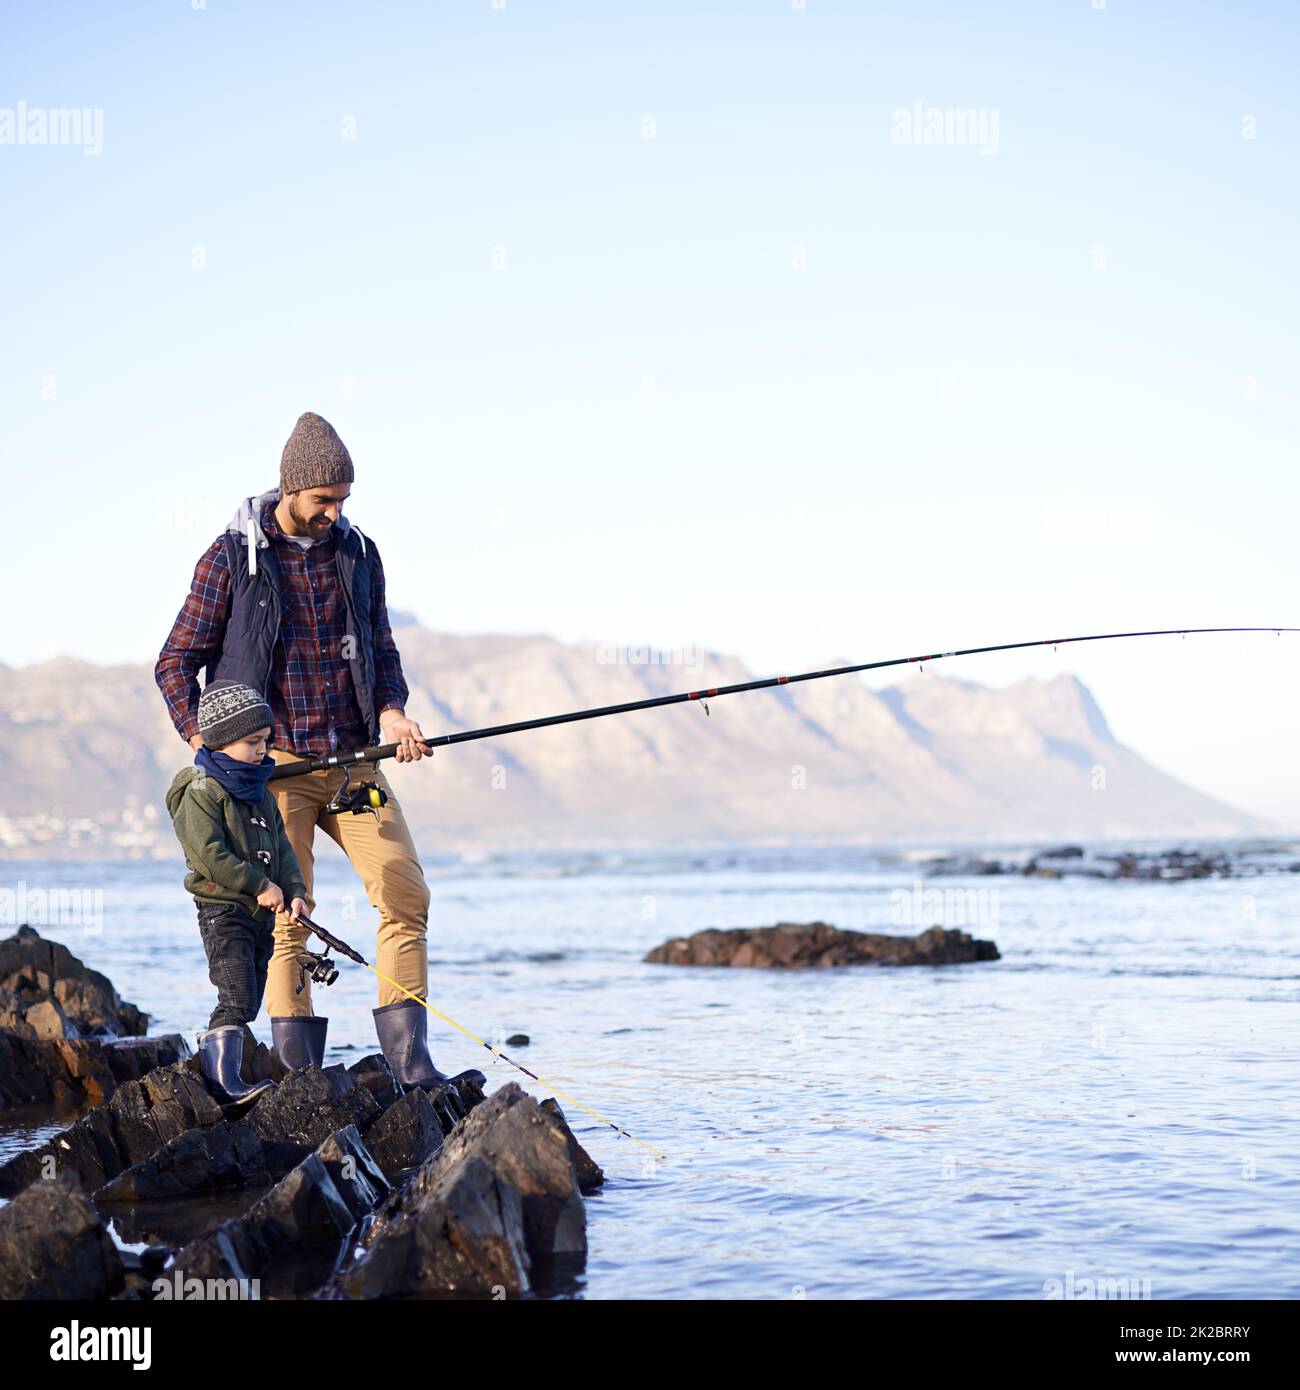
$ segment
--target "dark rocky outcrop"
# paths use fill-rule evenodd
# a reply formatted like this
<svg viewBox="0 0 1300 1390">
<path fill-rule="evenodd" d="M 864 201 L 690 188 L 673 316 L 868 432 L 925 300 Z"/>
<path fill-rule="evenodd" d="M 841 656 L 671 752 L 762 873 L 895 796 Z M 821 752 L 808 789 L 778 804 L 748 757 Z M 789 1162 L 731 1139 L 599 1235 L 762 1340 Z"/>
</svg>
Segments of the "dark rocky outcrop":
<svg viewBox="0 0 1300 1390">
<path fill-rule="evenodd" d="M 394 1099 L 381 1111 L 375 1095 L 387 1098 L 388 1091 L 359 1084 L 354 1070 L 333 1066 L 322 1071 L 310 1067 L 292 1075 L 275 1091 L 266 1093 L 243 1118 L 222 1120 L 203 1129 L 190 1129 L 112 1179 L 94 1194 L 97 1203 L 149 1202 L 181 1197 L 193 1198 L 226 1190 L 266 1185 L 283 1176 L 307 1157 L 315 1140 L 346 1132 L 365 1132 L 367 1160 L 384 1183 L 419 1164 L 438 1149 L 454 1121 L 441 1119 L 430 1097 L 418 1089 L 403 1094 L 386 1071 Z"/>
<path fill-rule="evenodd" d="M 421 1089 L 413 1089 L 398 1098 L 370 1125 L 365 1134 L 367 1148 L 387 1178 L 393 1182 L 403 1173 L 420 1165 L 441 1147 L 445 1131 L 453 1127 L 441 1120 L 429 1096 Z"/>
<path fill-rule="evenodd" d="M 364 1145 L 354 1126 L 348 1125 L 331 1135 L 243 1213 L 195 1239 L 180 1251 L 169 1274 L 175 1280 L 259 1281 L 277 1262 L 313 1268 L 313 1262 L 302 1258 L 320 1250 L 335 1253 L 361 1220 L 390 1192 L 388 1183 Z M 329 1271 L 321 1268 L 315 1283 Z"/>
<path fill-rule="evenodd" d="M 0 1076 L 15 1094 L 38 1095 L 53 1066 L 39 1049 L 56 1050 L 67 1077 L 88 1076 L 81 1103 L 99 1087 L 105 1098 L 45 1143 L 0 1166 L 0 1195 L 14 1199 L 0 1214 L 0 1297 L 84 1297 L 140 1301 L 171 1297 L 292 1297 L 326 1289 L 333 1298 L 551 1292 L 557 1269 L 579 1268 L 587 1250 L 582 1193 L 596 1190 L 604 1176 L 573 1136 L 554 1100 L 541 1105 L 513 1084 L 488 1099 L 470 1080 L 425 1091 L 402 1089 L 379 1053 L 352 1064 L 289 1073 L 246 1031 L 244 1076 L 279 1083 L 245 1108 L 221 1107 L 182 1040 L 77 1036 L 45 968 L 72 968 L 30 932 L 22 941 L 20 990 L 45 989 L 50 998 L 21 997 L 23 1034 L 0 1033 Z M 120 1004 L 107 982 L 87 971 L 84 995 L 62 991 L 84 1022 Z M 106 1212 L 127 1240 L 144 1248 L 122 1250 L 107 1229 Z"/>
<path fill-rule="evenodd" d="M 46 1143 L 0 1166 L 0 1196 L 9 1196 L 38 1179 L 58 1173 L 75 1173 L 85 1190 L 94 1191 L 189 1130 L 209 1127 L 222 1121 L 223 1111 L 185 1061 L 180 1062 L 152 1071 L 138 1081 L 124 1082 L 106 1105 L 99 1106 Z"/>
<path fill-rule="evenodd" d="M 580 1191 L 585 1195 L 589 1195 L 604 1185 L 604 1173 L 573 1135 L 558 1103 L 553 1097 L 541 1101 L 541 1109 L 561 1126 L 566 1137 L 568 1156 L 573 1164 Z"/>
<path fill-rule="evenodd" d="M 1182 881 L 1195 879 L 1255 877 L 1283 872 L 1300 872 L 1300 862 L 1290 857 L 1293 847 L 1278 844 L 1258 843 L 1223 849 L 1172 848 L 1160 851 L 1138 850 L 1094 854 L 1079 845 L 1066 845 L 1039 851 L 1024 859 L 1015 858 L 947 856 L 930 861 L 925 870 L 927 877 L 961 877 L 1009 875 L 1051 879 L 1078 877 L 1109 880 Z"/>
<path fill-rule="evenodd" d="M 371 1054 L 348 1066 L 347 1071 L 354 1080 L 369 1090 L 381 1109 L 385 1109 L 401 1096 L 402 1088 L 395 1080 L 385 1058 L 379 1053 Z"/>
<path fill-rule="evenodd" d="M 115 1245 L 103 1221 L 74 1176 L 65 1174 L 47 1181 L 36 1181 L 0 1211 L 0 1300 L 67 1299 L 99 1299 L 112 1297 L 123 1285 L 123 1267 Z"/>
<path fill-rule="evenodd" d="M 586 1249 L 585 1212 L 568 1149 L 567 1129 L 515 1083 L 508 1083 L 472 1111 L 414 1177 L 387 1200 L 347 1264 L 327 1283 L 320 1296 L 332 1298 L 366 1298 L 439 1294 L 492 1296 L 496 1290 L 513 1296 L 528 1293 L 558 1258 L 583 1259 Z"/>
<path fill-rule="evenodd" d="M 892 966 L 955 964 L 1000 959 L 995 943 L 977 939 L 960 930 L 932 927 L 912 938 L 841 930 L 823 922 L 807 924 L 780 923 L 774 927 L 700 931 L 687 938 L 672 938 L 643 957 L 647 963 L 689 965 L 782 968 L 826 967 L 859 964 Z"/>
<path fill-rule="evenodd" d="M 61 943 L 45 940 L 30 925 L 22 925 L 13 937 L 0 941 L 0 1028 L 21 1032 L 23 1017 L 39 1005 L 52 1003 L 64 1022 L 75 1027 L 75 1036 L 127 1037 L 144 1035 L 148 1019 L 138 1008 L 121 1000 L 108 978 L 86 967 Z"/>
<path fill-rule="evenodd" d="M 32 928 L 24 924 L 15 935 L 0 942 L 0 1110 L 32 1103 L 98 1103 L 110 1098 L 121 1083 L 191 1055 L 189 1047 L 178 1034 L 145 1039 L 147 1018 L 135 1006 L 121 1000 L 107 978 L 88 968 L 62 944 L 44 939 Z"/>
<path fill-rule="evenodd" d="M 248 1121 L 221 1121 L 208 1128 L 187 1130 L 150 1156 L 126 1169 L 93 1193 L 98 1204 L 165 1200 L 181 1197 L 196 1197 L 225 1189 L 267 1184 L 272 1178 L 264 1145 Z"/>
<path fill-rule="evenodd" d="M 310 1149 L 321 1143 L 339 1129 L 353 1124 L 364 1130 L 380 1113 L 380 1106 L 371 1090 L 341 1065 L 337 1064 L 323 1069 L 308 1067 L 290 1074 L 252 1106 L 247 1119 L 259 1138 L 269 1145 L 289 1145 Z"/>
</svg>

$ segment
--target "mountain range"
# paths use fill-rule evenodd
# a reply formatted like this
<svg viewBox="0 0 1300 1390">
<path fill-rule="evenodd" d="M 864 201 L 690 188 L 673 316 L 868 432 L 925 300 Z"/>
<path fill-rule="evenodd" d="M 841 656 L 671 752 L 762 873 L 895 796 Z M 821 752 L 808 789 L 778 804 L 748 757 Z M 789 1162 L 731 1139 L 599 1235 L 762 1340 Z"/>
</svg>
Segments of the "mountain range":
<svg viewBox="0 0 1300 1390">
<path fill-rule="evenodd" d="M 870 843 L 1200 837 L 1272 833 L 1275 825 L 1185 785 L 1116 740 L 1089 689 L 1072 674 L 992 688 L 926 670 L 876 692 L 854 675 L 720 698 L 677 705 L 453 746 L 416 765 L 384 764 L 420 845 L 440 849 L 629 845 Z M 147 808 L 164 839 L 170 836 L 161 799 L 175 771 L 192 758 L 171 726 L 148 664 L 100 666 L 63 657 L 0 672 L 0 816 L 113 817 L 126 802 Z M 566 644 L 546 635 L 448 635 L 406 621 L 395 628 L 411 693 L 408 711 L 430 735 L 755 678 L 733 656 L 697 650 L 693 663 L 656 661 L 653 648 L 623 654 L 596 644 Z"/>
<path fill-rule="evenodd" d="M 1073 675 L 997 688 L 914 669 L 899 683 L 876 691 L 852 675 L 707 701 L 693 702 L 445 748 L 415 766 L 384 765 L 420 845 L 430 848 L 544 848 L 562 845 L 885 844 L 921 841 L 1102 840 L 1272 833 L 1273 824 L 1188 787 L 1117 742 L 1090 691 Z M 112 817 L 125 804 L 161 808 L 165 786 L 191 756 L 173 729 L 147 664 L 102 666 L 60 656 L 34 666 L 0 669 L 0 814 L 15 822 L 35 810 L 55 817 Z M 696 651 L 689 662 L 652 659 L 673 654 L 562 643 L 544 635 L 447 635 L 407 621 L 395 626 L 410 694 L 409 712 L 431 735 L 753 679 L 736 658 Z M 166 841 L 168 822 L 149 813 Z"/>
</svg>

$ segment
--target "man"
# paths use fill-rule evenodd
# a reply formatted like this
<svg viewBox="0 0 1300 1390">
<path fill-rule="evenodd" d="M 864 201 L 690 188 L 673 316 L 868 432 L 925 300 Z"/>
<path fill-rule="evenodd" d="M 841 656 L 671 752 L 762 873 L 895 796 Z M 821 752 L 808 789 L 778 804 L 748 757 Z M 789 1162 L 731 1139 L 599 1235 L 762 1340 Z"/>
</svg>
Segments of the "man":
<svg viewBox="0 0 1300 1390">
<path fill-rule="evenodd" d="M 330 423 L 310 411 L 299 418 L 282 452 L 279 488 L 243 501 L 225 531 L 200 557 L 184 604 L 157 661 L 155 676 L 179 734 L 197 751 L 203 743 L 198 724 L 198 671 L 206 666 L 205 682 L 230 679 L 264 692 L 275 721 L 272 756 L 277 762 L 398 742 L 398 762 L 417 760 L 431 751 L 405 709 L 408 692 L 387 614 L 383 566 L 375 543 L 342 515 L 355 474 L 350 454 Z M 356 764 L 354 775 L 377 783 L 389 799 L 377 815 L 324 812 L 345 778 L 338 768 L 270 782 L 307 889 L 308 915 L 313 911 L 314 831 L 318 825 L 339 844 L 358 873 L 379 916 L 376 968 L 421 999 L 427 998 L 427 923 L 430 895 L 403 813 L 378 764 Z M 288 1067 L 323 1063 L 327 1020 L 313 1014 L 310 979 L 299 994 L 299 955 L 307 948 L 309 929 L 279 912 L 265 992 L 276 1056 Z M 450 1079 L 435 1068 L 427 1049 L 427 1009 L 381 979 L 375 1023 L 382 1051 L 400 1082 L 429 1088 L 468 1077 L 483 1085 L 483 1074 L 472 1070 Z"/>
</svg>

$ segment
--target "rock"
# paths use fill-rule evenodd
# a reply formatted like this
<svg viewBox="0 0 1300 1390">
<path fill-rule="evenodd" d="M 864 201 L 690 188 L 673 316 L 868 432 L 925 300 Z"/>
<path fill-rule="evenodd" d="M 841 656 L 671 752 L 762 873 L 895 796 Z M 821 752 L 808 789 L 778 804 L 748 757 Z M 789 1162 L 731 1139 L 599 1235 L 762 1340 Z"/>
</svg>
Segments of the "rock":
<svg viewBox="0 0 1300 1390">
<path fill-rule="evenodd" d="M 979 876 L 1003 874 L 1008 871 L 1001 862 L 980 857 L 972 858 L 960 858 L 949 856 L 930 861 L 925 871 L 926 877 L 957 876 Z"/>
<path fill-rule="evenodd" d="M 338 1063 L 322 1070 L 312 1066 L 290 1073 L 279 1085 L 255 1102 L 248 1117 L 253 1128 L 265 1142 L 294 1144 L 314 1148 L 339 1129 L 355 1124 L 362 1131 L 380 1114 L 380 1106 L 366 1085 L 350 1074 Z"/>
<path fill-rule="evenodd" d="M 912 938 L 841 930 L 820 922 L 810 924 L 781 923 L 774 927 L 700 931 L 688 938 L 674 938 L 649 952 L 644 958 L 646 963 L 775 968 L 825 967 L 856 964 L 901 965 L 941 965 L 1000 959 L 994 942 L 975 939 L 961 930 L 932 927 Z"/>
<path fill-rule="evenodd" d="M 354 1223 L 378 1206 L 391 1190 L 387 1178 L 354 1126 L 348 1126 L 330 1137 L 315 1152 L 324 1165 L 334 1186 L 350 1210 Z"/>
<path fill-rule="evenodd" d="M 1123 851 L 1112 854 L 1089 854 L 1082 846 L 1066 845 L 1038 852 L 1023 862 L 948 857 L 930 862 L 927 875 L 966 876 L 995 873 L 1018 873 L 1026 877 L 1045 879 L 1084 877 L 1092 879 L 1174 881 L 1215 877 L 1248 877 L 1288 870 L 1275 860 L 1282 846 L 1266 844 L 1242 847 L 1234 851 L 1210 853 L 1191 849 L 1171 849 L 1163 851 Z"/>
<path fill-rule="evenodd" d="M 546 1098 L 539 1107 L 561 1126 L 565 1135 L 569 1158 L 573 1165 L 580 1190 L 583 1195 L 588 1195 L 603 1186 L 604 1177 L 603 1171 L 590 1156 L 573 1135 L 558 1102 L 553 1098 Z"/>
<path fill-rule="evenodd" d="M 104 1223 L 74 1177 L 67 1175 L 34 1183 L 0 1211 L 0 1300 L 64 1299 L 101 1299 L 113 1296 L 123 1286 L 124 1274 L 118 1251 Z"/>
<path fill-rule="evenodd" d="M 381 1108 L 386 1108 L 394 1103 L 402 1093 L 402 1087 L 396 1082 L 385 1058 L 379 1052 L 364 1057 L 347 1068 L 349 1074 L 360 1084 L 367 1088 Z"/>
<path fill-rule="evenodd" d="M 255 1229 L 258 1240 L 269 1256 L 284 1250 L 339 1243 L 353 1228 L 357 1219 L 336 1186 L 319 1152 L 312 1152 L 254 1204 L 240 1221 Z"/>
<path fill-rule="evenodd" d="M 182 1288 L 188 1280 L 221 1281 L 235 1280 L 247 1286 L 255 1276 L 250 1270 L 256 1271 L 263 1256 L 256 1248 L 248 1231 L 236 1221 L 227 1221 L 189 1243 L 177 1254 L 175 1263 L 165 1276 L 174 1286 Z"/>
<path fill-rule="evenodd" d="M 197 1196 L 228 1188 L 268 1183 L 272 1180 L 261 1140 L 246 1121 L 222 1121 L 208 1128 L 187 1130 L 149 1157 L 131 1166 L 93 1193 L 96 1203 L 135 1202 Z"/>
<path fill-rule="evenodd" d="M 413 1088 L 394 1101 L 365 1131 L 365 1144 L 390 1183 L 402 1172 L 418 1166 L 438 1150 L 443 1140 L 444 1129 L 428 1095 L 420 1088 Z"/>
<path fill-rule="evenodd" d="M 348 1126 L 330 1136 L 239 1217 L 231 1218 L 188 1244 L 178 1254 L 168 1277 L 175 1279 L 254 1280 L 279 1260 L 296 1258 L 297 1252 L 338 1246 L 354 1229 L 358 1220 L 389 1194 L 388 1184 L 354 1128 Z"/>
<path fill-rule="evenodd" d="M 59 1040 L 80 1037 L 80 1032 L 67 1018 L 52 997 L 30 1005 L 25 1011 L 23 1021 L 37 1040 Z"/>
<path fill-rule="evenodd" d="M 138 1009 L 121 1001 L 107 978 L 88 969 L 60 943 L 45 941 L 30 926 L 0 943 L 0 1109 L 36 1102 L 105 1101 L 112 1096 L 120 1082 L 189 1055 L 188 1046 L 176 1035 L 144 1039 L 146 1018 Z"/>
<path fill-rule="evenodd" d="M 306 1144 L 282 1137 L 282 1127 L 264 1140 L 249 1116 L 236 1120 L 223 1120 L 206 1128 L 186 1130 L 146 1158 L 130 1166 L 94 1192 L 95 1200 L 102 1203 L 150 1201 L 199 1196 L 220 1191 L 269 1184 L 303 1161 L 311 1149 Z M 357 1175 L 344 1181 L 372 1185 L 377 1191 L 362 1204 L 369 1211 L 388 1190 L 391 1176 L 418 1165 L 442 1143 L 442 1132 L 430 1101 L 421 1091 L 402 1096 L 369 1123 L 364 1148 L 356 1127 L 349 1125 L 325 1140 L 325 1146 L 357 1140 L 347 1152 L 329 1150 L 327 1165 L 337 1162 L 340 1172 L 349 1156 Z M 335 1183 L 351 1208 L 356 1205 L 331 1167 Z"/>
<path fill-rule="evenodd" d="M 259 1297 L 248 1281 L 268 1280 L 274 1298 L 316 1290 L 380 1208 L 385 1236 L 335 1289 L 334 1296 L 376 1293 L 546 1290 L 547 1269 L 560 1260 L 586 1258 L 585 1212 L 580 1192 L 593 1189 L 603 1176 L 571 1134 L 557 1105 L 542 1107 L 513 1084 L 485 1102 L 480 1086 L 468 1079 L 427 1091 L 399 1087 L 381 1055 L 373 1054 L 354 1064 L 293 1072 L 243 1112 L 226 1115 L 182 1038 L 84 1036 L 75 989 L 60 990 L 54 949 L 44 942 L 44 967 L 29 932 L 21 942 L 25 953 L 0 993 L 0 1016 L 15 1019 L 25 1033 L 0 1032 L 0 1084 L 6 1096 L 106 1096 L 54 1138 L 0 1166 L 0 1194 L 15 1200 L 0 1211 L 0 1229 L 29 1250 L 27 1264 L 0 1239 L 0 1296 L 94 1297 L 138 1301 L 169 1297 Z M 127 1239 L 150 1242 L 145 1253 L 120 1252 L 85 1191 L 115 1213 Z M 281 1072 L 273 1057 L 247 1034 L 244 1075 L 251 1080 Z M 87 980 L 83 991 L 114 999 L 106 981 Z M 214 1209 L 242 1212 L 213 1227 Z M 241 1192 L 252 1185 L 273 1184 L 260 1194 Z M 59 1219 L 48 1215 L 57 1194 Z"/>
<path fill-rule="evenodd" d="M 111 1097 L 122 1080 L 136 1078 L 155 1067 L 165 1066 L 188 1055 L 188 1047 L 179 1035 L 108 1041 L 70 1038 L 39 1040 L 9 1032 L 0 1032 L 0 1109 L 29 1103 L 90 1101 L 96 1104 Z"/>
<path fill-rule="evenodd" d="M 131 1166 L 147 1159 L 186 1130 L 214 1125 L 223 1119 L 221 1108 L 183 1061 L 148 1073 L 144 1079 L 123 1082 L 107 1104 L 98 1106 L 45 1144 L 21 1154 L 0 1167 L 0 1196 L 9 1196 L 46 1174 L 52 1159 L 55 1172 L 74 1172 L 87 1190 L 97 1190 Z"/>
<path fill-rule="evenodd" d="M 27 1103 L 45 1101 L 60 1102 L 80 1093 L 80 1087 L 69 1076 L 66 1066 L 56 1044 L 26 1039 L 11 1031 L 0 1031 L 0 1110 Z"/>
<path fill-rule="evenodd" d="M 452 1293 L 490 1296 L 496 1288 L 515 1295 L 525 1293 L 557 1256 L 586 1257 L 585 1211 L 568 1151 L 565 1128 L 514 1083 L 508 1083 L 472 1111 L 414 1177 L 385 1203 L 346 1266 L 320 1291 L 323 1298 L 363 1298 Z"/>
<path fill-rule="evenodd" d="M 0 941 L 0 989 L 14 993 L 25 1008 L 53 999 L 62 1015 L 76 1025 L 81 1034 L 117 1037 L 141 1036 L 146 1032 L 147 1018 L 138 1008 L 121 1000 L 108 979 L 87 967 L 61 943 L 44 940 L 34 928 L 23 924 L 14 936 Z"/>
<path fill-rule="evenodd" d="M 442 1171 L 426 1165 L 383 1211 L 384 1225 L 372 1227 L 362 1251 L 323 1287 L 320 1297 L 362 1299 L 422 1294 L 491 1294 L 496 1288 L 517 1296 L 529 1287 L 521 1205 L 505 1199 L 490 1168 L 479 1156 L 471 1156 Z"/>
</svg>

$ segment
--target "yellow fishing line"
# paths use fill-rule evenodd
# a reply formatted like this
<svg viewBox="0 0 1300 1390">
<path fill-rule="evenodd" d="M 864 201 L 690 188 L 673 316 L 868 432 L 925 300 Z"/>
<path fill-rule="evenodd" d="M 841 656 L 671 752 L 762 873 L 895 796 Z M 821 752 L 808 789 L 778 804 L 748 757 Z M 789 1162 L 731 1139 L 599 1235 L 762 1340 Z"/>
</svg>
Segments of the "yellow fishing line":
<svg viewBox="0 0 1300 1390">
<path fill-rule="evenodd" d="M 496 1057 L 519 1069 L 573 1105 L 590 1114 L 620 1134 L 643 1146 L 659 1158 L 666 1160 L 667 1156 L 561 1090 L 549 1081 L 514 1062 L 498 1049 L 492 1046 L 409 990 L 399 984 L 374 966 L 367 963 L 367 968 L 396 989 L 423 1005 L 427 1010 L 483 1047 Z"/>
</svg>

